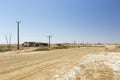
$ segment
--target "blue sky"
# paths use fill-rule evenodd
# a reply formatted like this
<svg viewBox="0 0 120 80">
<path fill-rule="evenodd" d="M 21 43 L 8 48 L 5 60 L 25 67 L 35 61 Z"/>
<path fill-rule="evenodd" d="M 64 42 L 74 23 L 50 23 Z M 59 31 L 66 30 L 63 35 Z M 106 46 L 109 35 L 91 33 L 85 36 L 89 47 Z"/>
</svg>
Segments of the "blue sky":
<svg viewBox="0 0 120 80">
<path fill-rule="evenodd" d="M 120 35 L 119 37 L 120 31 L 120 0 L 0 0 L 0 43 L 6 43 L 5 40 L 4 35 L 7 34 L 12 33 L 12 43 L 16 43 L 16 30 L 17 26 L 16 21 L 19 20 L 23 20 L 20 24 L 20 42 L 29 41 L 48 42 L 47 34 L 48 35 L 53 35 L 52 40 L 51 38 L 52 43 L 61 43 L 68 42 L 72 43 L 73 41 L 77 41 L 78 43 L 85 42 L 100 42 L 109 43 L 113 42 L 116 43 L 120 43 Z"/>
</svg>

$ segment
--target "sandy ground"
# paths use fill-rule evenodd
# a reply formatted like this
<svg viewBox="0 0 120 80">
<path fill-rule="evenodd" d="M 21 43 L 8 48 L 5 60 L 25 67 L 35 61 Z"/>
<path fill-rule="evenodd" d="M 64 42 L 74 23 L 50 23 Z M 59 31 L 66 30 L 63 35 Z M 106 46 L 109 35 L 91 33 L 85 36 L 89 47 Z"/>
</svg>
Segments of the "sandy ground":
<svg viewBox="0 0 120 80">
<path fill-rule="evenodd" d="M 105 79 L 106 77 L 104 76 L 103 76 L 98 79 L 96 77 L 92 78 L 89 78 L 91 74 L 93 71 L 98 71 L 95 73 L 99 73 L 101 70 L 101 68 L 97 70 L 97 66 L 101 66 L 99 64 L 104 65 L 100 67 L 104 68 L 103 70 L 104 75 L 105 73 L 105 72 L 110 71 L 111 74 L 106 75 L 109 76 L 110 76 L 114 73 L 113 72 L 112 66 L 108 68 L 108 64 L 107 67 L 105 64 L 101 63 L 95 63 L 97 59 L 96 60 L 95 56 L 92 57 L 88 56 L 92 54 L 93 53 L 100 53 L 105 54 L 102 56 L 107 55 L 104 53 L 105 49 L 103 48 L 76 48 L 74 49 L 69 49 L 55 50 L 47 51 L 29 52 L 18 52 L 14 51 L 2 53 L 0 53 L 0 80 L 119 80 L 117 77 L 116 79 L 114 78 L 108 77 L 110 79 Z M 101 75 L 99 74 L 93 74 L 99 77 Z M 106 57 L 105 56 L 102 60 L 106 59 Z M 90 68 L 86 68 L 87 65 Z M 94 67 L 93 69 L 93 65 L 95 65 Z M 85 74 L 88 73 L 90 74 Z M 81 75 L 83 76 L 82 78 Z M 82 75 L 87 75 L 85 76 Z M 99 62 L 99 60 L 97 61 Z M 80 73 L 82 72 L 82 74 Z M 91 60 L 93 61 L 90 61 Z M 89 61 L 91 62 L 88 62 Z"/>
</svg>

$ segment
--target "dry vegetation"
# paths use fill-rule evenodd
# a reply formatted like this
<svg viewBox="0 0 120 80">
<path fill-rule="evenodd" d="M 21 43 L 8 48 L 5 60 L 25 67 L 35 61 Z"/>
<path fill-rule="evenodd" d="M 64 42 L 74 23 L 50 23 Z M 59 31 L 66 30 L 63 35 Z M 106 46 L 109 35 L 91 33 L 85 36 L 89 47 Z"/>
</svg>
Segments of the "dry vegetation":
<svg viewBox="0 0 120 80">
<path fill-rule="evenodd" d="M 120 70 L 116 71 L 107 65 L 105 64 L 104 59 L 109 59 L 109 58 L 106 58 L 110 55 L 105 55 L 109 53 L 112 52 L 116 53 L 117 51 L 118 56 L 117 60 L 119 61 L 119 51 L 120 53 L 119 45 L 104 45 L 104 47 L 96 46 L 92 45 L 92 47 L 88 46 L 76 46 L 76 48 L 71 48 L 67 46 L 59 46 L 61 47 L 55 46 L 50 49 L 46 48 L 47 47 L 41 48 L 22 48 L 24 49 L 17 51 L 18 50 L 14 50 L 6 52 L 1 52 L 0 55 L 0 80 L 119 80 L 119 71 Z M 98 58 L 90 57 L 90 56 L 96 54 L 94 55 L 99 54 L 99 53 L 104 54 L 105 58 L 102 57 L 98 55 L 98 56 Z M 114 54 L 112 53 L 112 55 L 110 58 L 111 59 Z M 112 62 L 113 64 L 117 64 L 118 63 Z M 99 59 L 97 62 L 97 60 L 99 58 L 100 58 L 100 62 Z M 102 58 L 102 62 L 101 63 L 101 58 Z M 91 60 L 91 61 L 89 60 L 90 58 Z M 88 62 L 89 61 L 91 62 Z"/>
</svg>

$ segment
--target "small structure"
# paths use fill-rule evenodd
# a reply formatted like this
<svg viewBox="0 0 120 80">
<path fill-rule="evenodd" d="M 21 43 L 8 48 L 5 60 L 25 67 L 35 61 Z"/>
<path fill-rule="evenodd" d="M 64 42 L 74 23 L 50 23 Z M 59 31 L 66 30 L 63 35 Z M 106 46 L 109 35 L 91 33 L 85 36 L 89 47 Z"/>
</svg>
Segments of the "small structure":
<svg viewBox="0 0 120 80">
<path fill-rule="evenodd" d="M 21 45 L 24 47 L 39 47 L 44 46 L 48 46 L 48 43 L 35 42 L 25 42 Z"/>
</svg>

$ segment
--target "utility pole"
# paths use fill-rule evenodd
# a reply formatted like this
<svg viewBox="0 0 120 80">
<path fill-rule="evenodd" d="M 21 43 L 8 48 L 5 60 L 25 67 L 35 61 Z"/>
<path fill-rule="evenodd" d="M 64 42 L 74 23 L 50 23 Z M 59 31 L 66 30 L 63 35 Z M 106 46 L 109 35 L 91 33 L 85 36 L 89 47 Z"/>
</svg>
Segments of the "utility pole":
<svg viewBox="0 0 120 80">
<path fill-rule="evenodd" d="M 76 41 L 74 41 L 74 49 L 76 45 Z"/>
<path fill-rule="evenodd" d="M 49 40 L 49 44 L 48 45 L 50 49 L 51 46 L 50 45 L 52 36 L 50 35 L 48 35 Z"/>
<path fill-rule="evenodd" d="M 22 22 L 20 21 L 15 22 L 17 23 L 17 48 L 19 51 L 19 24 Z"/>
</svg>

